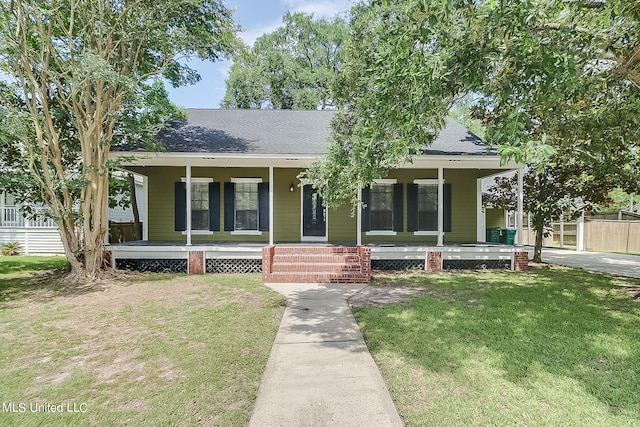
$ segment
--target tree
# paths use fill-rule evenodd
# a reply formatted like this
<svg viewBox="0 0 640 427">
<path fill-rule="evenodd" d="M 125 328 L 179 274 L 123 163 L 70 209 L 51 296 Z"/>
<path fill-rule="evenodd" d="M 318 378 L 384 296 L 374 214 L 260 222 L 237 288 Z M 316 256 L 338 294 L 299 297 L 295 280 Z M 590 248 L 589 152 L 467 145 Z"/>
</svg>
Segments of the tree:
<svg viewBox="0 0 640 427">
<path fill-rule="evenodd" d="M 327 157 L 313 164 L 305 174 L 319 190 L 327 205 L 334 206 L 349 200 L 355 206 L 357 187 L 369 185 L 374 179 L 383 177 L 389 169 L 410 161 L 414 155 L 430 144 L 444 125 L 447 113 L 453 102 L 470 87 L 477 87 L 482 78 L 488 74 L 490 43 L 484 42 L 485 32 L 469 27 L 476 22 L 469 17 L 474 8 L 456 7 L 448 0 L 402 2 L 380 1 L 365 2 L 350 10 L 349 37 L 345 43 L 343 71 L 335 86 L 334 97 L 339 110 L 332 124 L 332 143 Z"/>
<path fill-rule="evenodd" d="M 167 1 L 131 0 L 124 1 L 108 0 L 28 0 L 18 1 L 1 0 L 0 5 L 0 64 L 18 91 L 5 90 L 2 106 L 6 125 L 2 139 L 4 155 L 18 165 L 23 161 L 35 183 L 33 193 L 47 205 L 59 226 L 63 245 L 71 268 L 70 279 L 85 280 L 99 276 L 103 267 L 104 238 L 107 228 L 108 154 L 113 141 L 124 143 L 137 138 L 137 133 L 126 125 L 129 119 L 144 116 L 148 98 L 158 94 L 158 86 L 152 82 L 162 76 L 176 86 L 196 81 L 199 77 L 195 71 L 180 63 L 179 58 L 193 56 L 215 61 L 234 49 L 236 29 L 229 10 L 216 0 L 175 0 Z"/>
<path fill-rule="evenodd" d="M 341 69 L 343 40 L 346 36 L 346 24 L 340 17 L 330 21 L 324 19 L 314 20 L 311 14 L 287 12 L 283 18 L 283 26 L 273 32 L 259 37 L 252 48 L 246 47 L 235 56 L 226 85 L 227 89 L 222 104 L 222 108 L 324 109 L 334 107 L 330 91 L 332 85 Z"/>
<path fill-rule="evenodd" d="M 618 182 L 618 177 L 614 174 L 610 175 L 588 172 L 585 164 L 562 153 L 556 153 L 540 165 L 529 164 L 524 171 L 523 184 L 523 209 L 531 215 L 532 225 L 536 235 L 533 258 L 533 262 L 541 262 L 543 238 L 548 235 L 548 229 L 553 221 L 574 219 L 584 211 L 588 211 L 599 205 L 606 204 L 609 200 L 609 189 Z M 497 177 L 494 185 L 489 188 L 484 203 L 500 209 L 513 210 L 517 209 L 517 175 L 506 177 Z"/>
<path fill-rule="evenodd" d="M 601 2 L 590 3 L 584 2 L 574 6 L 571 12 L 561 3 L 554 4 L 531 20 L 533 11 L 523 7 L 511 9 L 513 28 L 502 44 L 506 47 L 499 56 L 491 79 L 481 87 L 483 96 L 475 112 L 487 126 L 487 136 L 505 157 L 535 162 L 525 177 L 525 209 L 532 214 L 536 238 L 534 261 L 540 262 L 544 230 L 555 220 L 574 217 L 583 209 L 607 202 L 609 191 L 618 187 L 633 191 L 640 181 L 640 167 L 637 130 L 640 123 L 637 113 L 640 103 L 640 91 L 630 83 L 626 72 L 621 72 L 621 63 L 603 59 L 632 45 L 634 41 L 621 43 L 606 39 L 612 31 L 627 38 L 639 30 L 617 16 Z M 614 17 L 608 24 L 602 21 L 607 14 Z"/>
<path fill-rule="evenodd" d="M 326 159 L 313 165 L 307 174 L 331 206 L 346 200 L 355 201 L 357 187 L 367 185 L 401 163 L 408 162 L 428 144 L 442 127 L 444 118 L 456 100 L 470 93 L 476 101 L 472 111 L 486 126 L 486 140 L 497 146 L 505 161 L 531 162 L 541 171 L 540 184 L 561 179 L 586 192 L 582 199 L 600 200 L 593 187 L 602 186 L 605 193 L 612 187 L 637 188 L 640 171 L 638 157 L 640 92 L 629 79 L 640 34 L 637 3 L 628 1 L 528 1 L 524 2 L 484 1 L 417 0 L 408 2 L 370 1 L 351 10 L 350 37 L 346 42 L 344 72 L 336 99 L 341 110 L 333 124 L 333 141 Z M 553 209 L 546 209 L 547 215 L 544 221 L 550 221 Z"/>
</svg>

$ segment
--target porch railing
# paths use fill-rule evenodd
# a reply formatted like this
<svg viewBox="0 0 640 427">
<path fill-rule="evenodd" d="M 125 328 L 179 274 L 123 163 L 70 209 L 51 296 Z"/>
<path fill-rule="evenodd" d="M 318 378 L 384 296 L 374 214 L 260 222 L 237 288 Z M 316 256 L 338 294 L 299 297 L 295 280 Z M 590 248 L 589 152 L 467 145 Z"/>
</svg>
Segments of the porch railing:
<svg viewBox="0 0 640 427">
<path fill-rule="evenodd" d="M 45 216 L 45 212 L 44 208 L 35 208 L 36 216 L 32 219 L 25 218 L 22 213 L 19 206 L 5 206 L 0 209 L 0 227 L 7 228 L 56 228 L 57 226 L 56 222 L 52 219 Z"/>
</svg>

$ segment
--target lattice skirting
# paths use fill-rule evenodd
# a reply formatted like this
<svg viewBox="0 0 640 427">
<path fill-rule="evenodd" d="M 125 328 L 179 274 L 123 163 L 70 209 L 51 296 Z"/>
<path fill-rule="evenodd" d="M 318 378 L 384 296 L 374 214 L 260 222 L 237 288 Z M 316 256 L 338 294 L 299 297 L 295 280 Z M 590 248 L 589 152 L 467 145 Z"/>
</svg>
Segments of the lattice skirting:
<svg viewBox="0 0 640 427">
<path fill-rule="evenodd" d="M 424 270 L 425 266 L 425 261 L 417 259 L 411 260 L 407 260 L 402 259 L 398 260 L 371 260 L 371 265 L 373 270 Z"/>
<path fill-rule="evenodd" d="M 131 270 L 143 272 L 156 272 L 179 273 L 187 273 L 187 259 L 116 259 L 116 269 Z"/>
<path fill-rule="evenodd" d="M 443 260 L 443 270 L 466 270 L 505 269 L 511 269 L 511 260 Z M 418 260 L 372 260 L 372 269 L 377 270 L 424 270 L 426 261 L 417 259 Z"/>
<path fill-rule="evenodd" d="M 262 269 L 262 259 L 206 259 L 206 273 L 261 273 Z"/>
<path fill-rule="evenodd" d="M 490 269 L 494 270 L 503 269 L 511 270 L 511 260 L 443 260 L 443 270 L 481 270 Z"/>
</svg>

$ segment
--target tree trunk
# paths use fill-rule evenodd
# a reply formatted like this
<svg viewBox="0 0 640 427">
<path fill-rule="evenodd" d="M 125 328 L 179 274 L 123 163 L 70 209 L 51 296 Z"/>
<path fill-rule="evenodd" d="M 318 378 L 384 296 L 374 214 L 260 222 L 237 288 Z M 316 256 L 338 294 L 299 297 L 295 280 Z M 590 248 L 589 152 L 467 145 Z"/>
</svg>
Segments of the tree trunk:
<svg viewBox="0 0 640 427">
<path fill-rule="evenodd" d="M 541 258 L 541 254 L 544 236 L 544 224 L 537 224 L 537 222 L 534 226 L 535 234 L 536 238 L 535 239 L 534 255 L 532 261 L 533 262 L 538 263 L 542 262 Z"/>
</svg>

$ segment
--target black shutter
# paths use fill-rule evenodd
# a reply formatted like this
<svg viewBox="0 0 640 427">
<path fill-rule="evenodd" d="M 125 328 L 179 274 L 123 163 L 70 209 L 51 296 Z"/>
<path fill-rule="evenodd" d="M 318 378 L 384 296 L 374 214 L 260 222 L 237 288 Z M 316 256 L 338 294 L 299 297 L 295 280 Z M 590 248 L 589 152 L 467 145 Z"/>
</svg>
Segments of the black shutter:
<svg viewBox="0 0 640 427">
<path fill-rule="evenodd" d="M 186 182 L 175 182 L 174 193 L 174 207 L 175 227 L 175 231 L 186 231 Z"/>
<path fill-rule="evenodd" d="M 370 231 L 370 208 L 369 204 L 370 200 L 370 187 L 364 187 L 361 191 L 361 196 L 362 202 L 365 206 L 361 213 L 361 221 L 362 231 Z"/>
<path fill-rule="evenodd" d="M 269 183 L 258 183 L 258 200 L 259 222 L 259 231 L 269 231 Z"/>
<path fill-rule="evenodd" d="M 403 195 L 403 184 L 399 183 L 393 185 L 393 231 L 400 232 L 405 231 L 403 230 L 404 222 Z"/>
<path fill-rule="evenodd" d="M 444 214 L 444 232 L 451 232 L 452 228 L 452 208 L 451 210 L 452 203 L 451 184 L 444 184 L 444 193 L 443 197 L 444 201 L 444 208 L 443 206 Z"/>
<path fill-rule="evenodd" d="M 220 182 L 210 182 L 209 185 L 209 217 L 210 221 L 209 228 L 210 231 L 220 231 Z"/>
<path fill-rule="evenodd" d="M 418 184 L 407 184 L 407 232 L 413 232 L 418 231 Z"/>
<path fill-rule="evenodd" d="M 231 182 L 224 182 L 224 231 L 235 231 L 235 214 L 234 210 L 235 202 L 235 184 Z"/>
</svg>

